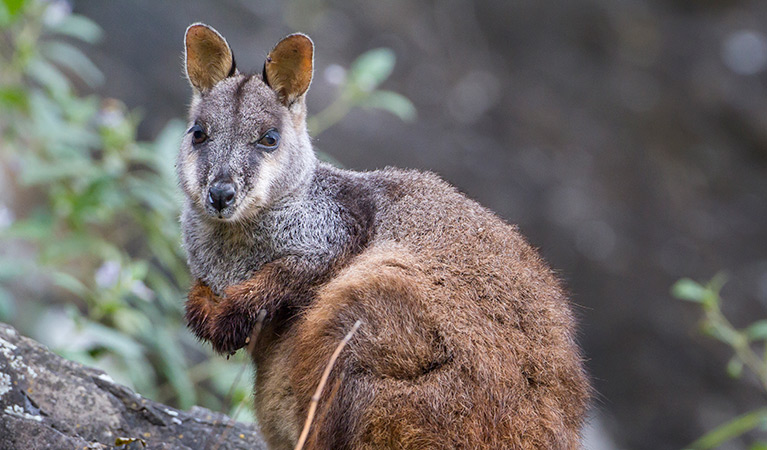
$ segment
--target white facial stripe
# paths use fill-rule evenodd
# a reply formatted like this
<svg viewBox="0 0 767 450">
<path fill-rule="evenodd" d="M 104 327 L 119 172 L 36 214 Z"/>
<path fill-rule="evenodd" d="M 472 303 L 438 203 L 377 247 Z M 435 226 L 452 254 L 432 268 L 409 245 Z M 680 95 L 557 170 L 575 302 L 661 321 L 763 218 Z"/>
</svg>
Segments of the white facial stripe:
<svg viewBox="0 0 767 450">
<path fill-rule="evenodd" d="M 185 160 L 183 166 L 183 182 L 185 190 L 194 202 L 196 202 L 203 206 L 200 202 L 201 196 L 196 182 L 197 176 L 197 156 L 192 152 L 188 152 L 185 157 Z"/>
<path fill-rule="evenodd" d="M 258 169 L 256 177 L 257 179 L 255 184 L 246 197 L 242 199 L 242 203 L 236 207 L 234 214 L 231 219 L 235 221 L 240 219 L 249 217 L 253 211 L 261 208 L 266 205 L 273 181 L 278 174 L 280 164 L 278 160 L 271 155 L 266 155 L 260 163 Z"/>
<path fill-rule="evenodd" d="M 274 179 L 279 170 L 279 165 L 277 158 L 271 157 L 274 155 L 266 155 L 263 159 L 258 170 L 257 181 L 249 197 L 253 197 L 256 201 L 256 206 L 263 206 L 258 203 L 262 203 L 269 198 L 269 192 Z"/>
</svg>

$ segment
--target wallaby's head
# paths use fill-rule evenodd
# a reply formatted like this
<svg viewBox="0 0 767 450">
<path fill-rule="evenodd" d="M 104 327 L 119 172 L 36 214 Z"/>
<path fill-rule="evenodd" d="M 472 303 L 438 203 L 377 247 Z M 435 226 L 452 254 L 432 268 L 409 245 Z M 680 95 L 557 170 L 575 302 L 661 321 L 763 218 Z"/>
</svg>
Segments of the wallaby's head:
<svg viewBox="0 0 767 450">
<path fill-rule="evenodd" d="M 193 24 L 187 29 L 185 37 L 185 63 L 186 75 L 193 89 L 188 131 L 182 141 L 177 167 L 180 183 L 192 206 L 213 220 L 237 220 L 253 216 L 280 199 L 301 189 L 311 178 L 316 162 L 306 129 L 305 94 L 312 79 L 313 63 L 313 43 L 306 35 L 294 34 L 281 40 L 267 56 L 262 73 L 254 75 L 241 74 L 236 67 L 232 51 L 224 38 L 215 29 L 203 24 Z"/>
</svg>

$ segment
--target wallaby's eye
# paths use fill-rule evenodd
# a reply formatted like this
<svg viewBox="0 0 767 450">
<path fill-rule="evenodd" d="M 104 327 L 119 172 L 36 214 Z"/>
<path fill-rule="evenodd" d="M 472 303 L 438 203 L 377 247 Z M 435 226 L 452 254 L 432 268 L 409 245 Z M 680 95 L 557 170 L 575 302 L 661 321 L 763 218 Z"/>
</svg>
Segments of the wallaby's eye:
<svg viewBox="0 0 767 450">
<path fill-rule="evenodd" d="M 204 142 L 208 139 L 208 136 L 203 129 L 199 124 L 196 124 L 190 128 L 187 132 L 192 134 L 192 140 L 193 144 L 200 144 Z"/>
<path fill-rule="evenodd" d="M 257 148 L 266 151 L 272 151 L 276 149 L 279 144 L 280 140 L 280 136 L 279 132 L 275 129 L 270 129 L 256 142 Z"/>
</svg>

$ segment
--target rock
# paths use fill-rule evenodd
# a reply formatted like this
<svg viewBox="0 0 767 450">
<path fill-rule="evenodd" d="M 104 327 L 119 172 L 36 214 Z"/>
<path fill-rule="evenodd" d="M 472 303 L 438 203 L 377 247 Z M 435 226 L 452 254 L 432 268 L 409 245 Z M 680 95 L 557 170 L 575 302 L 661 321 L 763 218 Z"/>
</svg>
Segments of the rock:
<svg viewBox="0 0 767 450">
<path fill-rule="evenodd" d="M 225 415 L 195 406 L 187 413 L 144 398 L 112 380 L 106 373 L 59 357 L 37 342 L 22 336 L 11 326 L 0 323 L 0 449 L 148 449 L 265 449 L 266 445 L 254 425 L 234 422 Z"/>
</svg>

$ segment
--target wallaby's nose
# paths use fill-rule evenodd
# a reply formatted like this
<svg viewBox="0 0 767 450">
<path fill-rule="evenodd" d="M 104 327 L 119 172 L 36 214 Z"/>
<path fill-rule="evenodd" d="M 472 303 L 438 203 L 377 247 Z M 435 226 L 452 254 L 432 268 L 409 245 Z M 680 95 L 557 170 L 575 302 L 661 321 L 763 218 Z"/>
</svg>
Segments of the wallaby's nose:
<svg viewBox="0 0 767 450">
<path fill-rule="evenodd" d="M 217 211 L 221 211 L 232 204 L 234 200 L 236 192 L 235 186 L 229 182 L 216 182 L 210 187 L 209 191 L 208 202 Z"/>
</svg>

